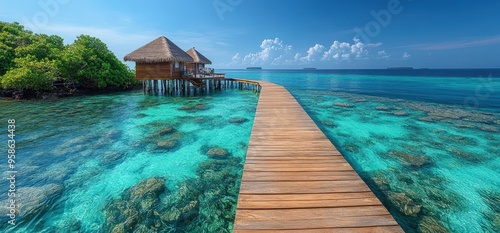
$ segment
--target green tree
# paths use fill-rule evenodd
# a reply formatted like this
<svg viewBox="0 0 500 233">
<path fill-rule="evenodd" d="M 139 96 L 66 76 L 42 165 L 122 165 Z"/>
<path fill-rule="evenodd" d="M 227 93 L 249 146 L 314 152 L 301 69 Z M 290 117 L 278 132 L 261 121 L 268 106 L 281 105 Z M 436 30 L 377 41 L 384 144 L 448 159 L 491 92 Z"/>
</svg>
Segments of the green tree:
<svg viewBox="0 0 500 233">
<path fill-rule="evenodd" d="M 34 56 L 36 60 L 41 60 L 46 59 L 55 60 L 60 59 L 60 54 L 64 47 L 63 40 L 61 37 L 54 35 L 49 36 L 44 34 L 36 34 L 29 37 L 30 43 L 24 46 L 17 47 L 15 50 L 15 54 L 17 58 L 24 57 L 30 55 Z"/>
<path fill-rule="evenodd" d="M 113 54 L 102 41 L 97 38 L 86 35 L 80 35 L 73 44 L 67 46 L 64 50 L 61 56 L 61 61 L 59 65 L 62 75 L 67 81 L 74 81 L 86 88 L 97 89 L 101 89 L 110 86 L 122 86 L 135 84 L 134 73 Z"/>
<path fill-rule="evenodd" d="M 4 75 L 9 70 L 15 66 L 14 61 L 16 57 L 16 53 L 15 52 L 16 48 L 29 44 L 29 37 L 33 34 L 29 31 L 23 29 L 25 28 L 17 22 L 13 23 L 0 22 L 0 76 Z"/>
<path fill-rule="evenodd" d="M 47 91 L 52 90 L 53 81 L 56 79 L 57 69 L 55 63 L 55 61 L 46 59 L 39 61 L 33 56 L 30 55 L 23 58 L 15 58 L 15 64 L 16 68 L 10 70 L 5 74 L 1 80 L 1 86 L 7 89 L 19 89 L 40 90 Z"/>
<path fill-rule="evenodd" d="M 11 89 L 51 90 L 54 81 L 63 81 L 67 83 L 79 83 L 83 88 L 100 89 L 110 86 L 124 86 L 136 84 L 135 74 L 112 53 L 102 41 L 97 38 L 86 35 L 79 36 L 73 44 L 64 46 L 62 38 L 56 35 L 34 34 L 18 23 L 6 23 L 0 21 L 0 88 Z"/>
</svg>

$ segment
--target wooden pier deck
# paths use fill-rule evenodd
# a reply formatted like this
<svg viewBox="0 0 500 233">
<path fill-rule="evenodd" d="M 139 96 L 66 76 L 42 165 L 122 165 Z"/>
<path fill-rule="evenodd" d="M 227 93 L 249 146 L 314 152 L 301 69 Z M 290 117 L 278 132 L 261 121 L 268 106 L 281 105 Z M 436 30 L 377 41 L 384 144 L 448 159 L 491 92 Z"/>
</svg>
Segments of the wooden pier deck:
<svg viewBox="0 0 500 233">
<path fill-rule="evenodd" d="M 258 82 L 262 86 L 242 179 L 234 227 L 234 232 L 404 232 L 381 203 L 333 145 L 321 131 L 294 98 L 284 87 L 266 82 Z"/>
</svg>

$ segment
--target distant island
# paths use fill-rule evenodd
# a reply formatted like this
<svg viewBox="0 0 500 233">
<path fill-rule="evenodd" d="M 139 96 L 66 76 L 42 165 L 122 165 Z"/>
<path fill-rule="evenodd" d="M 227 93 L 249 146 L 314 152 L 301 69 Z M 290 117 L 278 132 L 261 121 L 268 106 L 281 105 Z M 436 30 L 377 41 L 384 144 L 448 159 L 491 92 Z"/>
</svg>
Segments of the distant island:
<svg viewBox="0 0 500 233">
<path fill-rule="evenodd" d="M 412 70 L 415 68 L 411 67 L 388 67 L 387 70 Z"/>
<path fill-rule="evenodd" d="M 302 68 L 305 70 L 317 70 L 317 68 L 312 67 L 310 68 Z"/>
<path fill-rule="evenodd" d="M 258 70 L 262 70 L 262 67 L 248 67 L 245 69 Z"/>
</svg>

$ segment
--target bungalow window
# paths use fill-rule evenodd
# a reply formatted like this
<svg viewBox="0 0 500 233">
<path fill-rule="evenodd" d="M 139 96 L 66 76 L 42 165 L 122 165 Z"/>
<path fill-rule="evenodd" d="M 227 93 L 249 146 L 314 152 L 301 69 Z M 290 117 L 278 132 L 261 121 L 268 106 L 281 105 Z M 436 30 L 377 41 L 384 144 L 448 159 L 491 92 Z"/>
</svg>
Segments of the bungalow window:
<svg viewBox="0 0 500 233">
<path fill-rule="evenodd" d="M 180 62 L 175 62 L 175 69 L 179 69 L 179 65 L 180 67 L 179 63 Z"/>
</svg>

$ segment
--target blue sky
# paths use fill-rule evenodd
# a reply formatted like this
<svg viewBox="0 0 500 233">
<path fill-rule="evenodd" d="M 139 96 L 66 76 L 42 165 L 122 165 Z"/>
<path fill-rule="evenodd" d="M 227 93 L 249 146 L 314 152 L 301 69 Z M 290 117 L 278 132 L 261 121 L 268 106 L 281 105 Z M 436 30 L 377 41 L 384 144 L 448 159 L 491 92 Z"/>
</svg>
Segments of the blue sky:
<svg viewBox="0 0 500 233">
<path fill-rule="evenodd" d="M 214 68 L 244 68 L 248 66 L 261 66 L 265 68 L 298 68 L 309 67 L 343 69 L 383 68 L 393 66 L 406 66 L 436 68 L 500 68 L 500 1 L 496 0 L 344 0 L 311 0 L 307 1 L 281 0 L 146 0 L 142 1 L 56 0 L 28 0 L 16 1 L 0 0 L 0 20 L 9 22 L 18 21 L 34 32 L 60 35 L 70 44 L 79 34 L 86 34 L 100 38 L 121 59 L 128 53 L 163 34 L 185 50 L 194 47 L 213 61 Z"/>
</svg>

